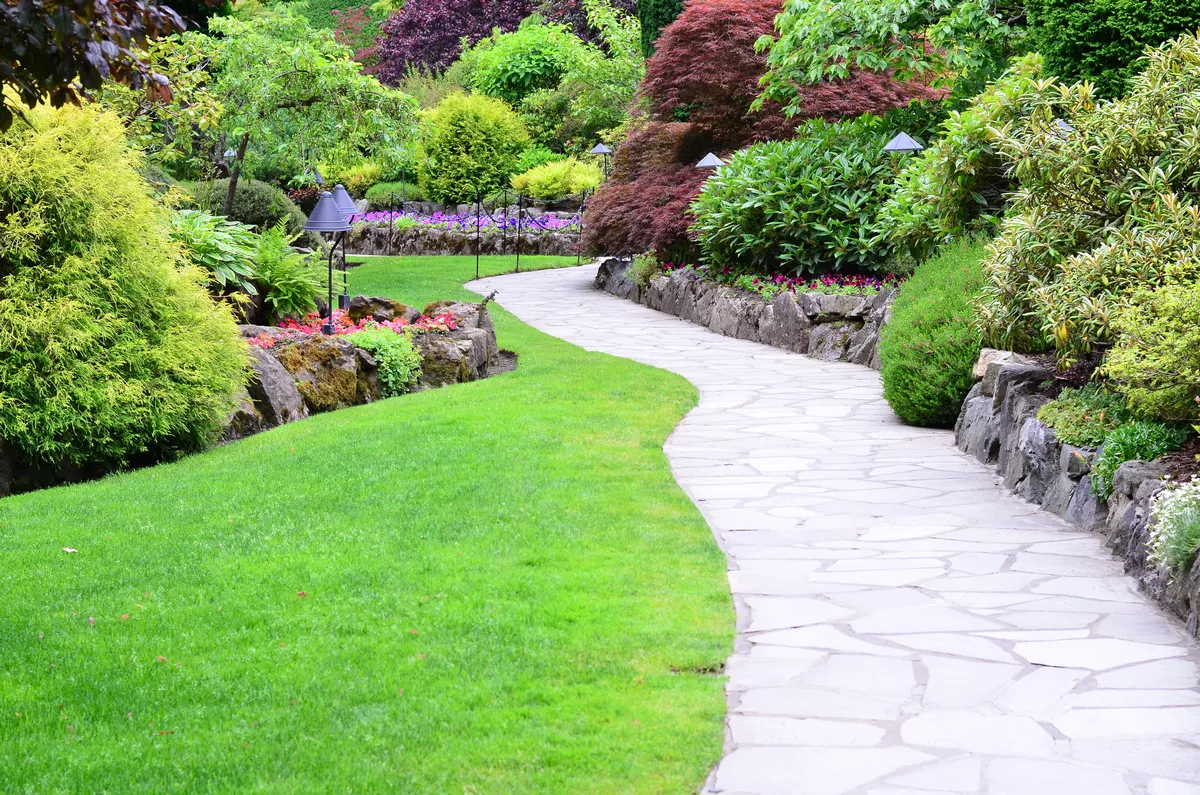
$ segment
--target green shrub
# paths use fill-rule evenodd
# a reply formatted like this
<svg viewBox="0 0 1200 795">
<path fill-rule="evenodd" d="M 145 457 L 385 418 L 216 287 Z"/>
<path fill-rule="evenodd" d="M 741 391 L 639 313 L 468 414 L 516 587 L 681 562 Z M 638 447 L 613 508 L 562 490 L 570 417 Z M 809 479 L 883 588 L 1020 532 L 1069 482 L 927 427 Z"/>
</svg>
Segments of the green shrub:
<svg viewBox="0 0 1200 795">
<path fill-rule="evenodd" d="M 1126 92 L 1129 80 L 1137 70 L 1137 63 L 1147 47 L 1157 47 L 1183 34 L 1195 32 L 1200 25 L 1200 4 L 1193 0 L 1026 0 L 1024 4 L 1029 23 L 1029 44 L 1045 56 L 1048 71 L 1072 82 L 1088 81 L 1095 84 L 1098 94 L 1103 97 L 1117 97 Z"/>
<path fill-rule="evenodd" d="M 513 174 L 522 174 L 541 165 L 566 159 L 565 155 L 559 154 L 540 144 L 535 144 L 522 151 L 513 166 Z"/>
<path fill-rule="evenodd" d="M 893 162 L 882 150 L 889 136 L 877 116 L 864 116 L 849 122 L 833 124 L 817 119 L 801 125 L 794 140 L 757 144 L 737 153 L 709 179 L 690 209 L 696 220 L 691 228 L 709 265 L 767 272 L 789 271 L 798 275 L 835 271 L 880 269 L 887 257 L 887 248 L 875 241 L 878 230 L 876 216 L 889 190 Z"/>
<path fill-rule="evenodd" d="M 1122 425 L 1109 433 L 1093 466 L 1091 475 L 1093 490 L 1097 495 L 1106 500 L 1112 496 L 1114 474 L 1122 464 L 1129 461 L 1150 461 L 1178 449 L 1188 439 L 1188 431 L 1184 428 L 1152 421 L 1139 420 Z"/>
<path fill-rule="evenodd" d="M 427 158 L 420 166 L 419 180 L 422 192 L 429 200 L 445 203 L 473 201 L 477 197 L 486 196 L 506 185 L 518 156 L 529 144 L 528 133 L 513 111 L 500 100 L 482 96 L 453 94 L 442 101 L 427 117 L 428 129 L 425 147 Z"/>
<path fill-rule="evenodd" d="M 939 129 L 936 140 L 906 164 L 896 181 L 896 191 L 879 212 L 883 240 L 894 247 L 902 265 L 930 257 L 938 247 L 956 238 L 973 234 L 993 234 L 1005 205 L 1005 195 L 1012 187 L 1006 163 L 995 148 L 996 128 L 1023 122 L 1019 117 L 1032 109 L 1019 98 L 1039 90 L 1037 82 L 1042 72 L 1041 56 L 1032 54 L 1015 62 L 1008 72 L 973 99 L 963 112 L 951 112 Z"/>
<path fill-rule="evenodd" d="M 219 292 L 240 288 L 251 294 L 257 294 L 252 281 L 254 273 L 253 256 L 260 239 L 249 226 L 197 210 L 180 210 L 172 215 L 168 229 L 169 237 L 181 245 L 188 260 L 207 274 L 210 285 L 217 286 Z"/>
<path fill-rule="evenodd" d="M 648 286 L 652 278 L 662 272 L 662 268 L 654 252 L 647 252 L 633 257 L 632 262 L 626 271 L 626 276 L 640 287 L 644 288 Z"/>
<path fill-rule="evenodd" d="M 574 195 L 596 188 L 603 179 L 599 166 L 593 163 L 584 163 L 572 157 L 565 160 L 550 162 L 533 168 L 512 178 L 511 182 L 513 189 L 522 194 L 541 200 L 555 200 Z"/>
<path fill-rule="evenodd" d="M 385 398 L 405 394 L 416 382 L 420 375 L 422 359 L 420 353 L 416 350 L 410 335 L 406 333 L 398 333 L 388 329 L 376 327 L 353 333 L 347 337 L 355 345 L 371 353 L 378 364 L 379 379 L 382 387 L 382 393 Z"/>
<path fill-rule="evenodd" d="M 1116 346 L 1107 353 L 1104 372 L 1128 395 L 1129 403 L 1144 414 L 1162 419 L 1187 420 L 1200 416 L 1200 325 L 1200 281 L 1187 275 L 1196 273 L 1196 268 L 1181 268 L 1183 279 L 1173 281 L 1168 268 L 1168 283 L 1156 289 L 1142 289 L 1134 293 L 1128 305 L 1118 312 L 1114 325 L 1119 334 Z"/>
<path fill-rule="evenodd" d="M 1134 78 L 1128 98 L 1097 103 L 1089 86 L 1061 87 L 1047 81 L 1044 91 L 1022 96 L 1030 123 L 1021 127 L 1008 125 L 998 130 L 997 150 L 1010 162 L 1018 182 L 987 263 L 987 282 L 977 309 L 986 341 L 994 347 L 1038 351 L 1054 346 L 1063 364 L 1113 341 L 1112 321 L 1137 290 L 1163 285 L 1169 270 L 1179 272 L 1176 281 L 1200 276 L 1195 185 L 1200 181 L 1200 137 L 1195 135 L 1196 106 L 1200 101 L 1200 39 L 1189 35 L 1150 55 L 1146 70 Z M 1075 129 L 1063 129 L 1056 120 L 1067 117 Z"/>
<path fill-rule="evenodd" d="M 166 212 L 150 198 L 148 185 L 137 175 L 141 157 L 127 146 L 122 121 L 94 105 L 68 106 L 55 110 L 46 106 L 24 111 L 27 118 L 0 136 L 0 356 L 0 435 L 26 462 L 56 466 L 72 463 L 94 471 L 203 448 L 219 434 L 246 371 L 247 354 L 228 307 L 214 303 L 204 290 L 200 270 L 184 266 L 179 247 L 168 238 Z"/>
<path fill-rule="evenodd" d="M 962 403 L 974 382 L 972 371 L 981 347 L 978 331 L 974 328 L 971 303 L 982 285 L 983 246 L 958 244 L 946 248 L 937 256 L 918 266 L 911 278 L 903 284 L 893 306 L 891 320 L 881 329 L 880 344 L 884 397 L 899 417 L 908 424 L 931 427 L 951 427 L 956 420 Z"/>
<path fill-rule="evenodd" d="M 343 185 L 352 196 L 363 199 L 368 190 L 373 186 L 382 181 L 382 167 L 372 162 L 366 161 L 341 170 L 337 173 L 334 181 Z"/>
<path fill-rule="evenodd" d="M 282 223 L 263 231 L 258 240 L 254 255 L 254 279 L 275 323 L 284 316 L 301 317 L 315 309 L 315 300 L 322 287 L 321 275 L 310 259 L 291 248 L 292 238 L 286 232 Z"/>
<path fill-rule="evenodd" d="M 424 197 L 418 185 L 406 182 L 382 182 L 374 185 L 366 191 L 365 198 L 371 206 L 387 206 L 402 201 L 423 201 Z"/>
<path fill-rule="evenodd" d="M 545 23 L 537 14 L 524 20 L 515 31 L 504 33 L 495 30 L 491 37 L 482 39 L 462 57 L 472 62 L 471 80 L 475 89 L 484 94 L 517 105 L 532 92 L 556 87 L 564 74 L 580 57 L 585 46 L 566 25 Z"/>
<path fill-rule="evenodd" d="M 1058 398 L 1046 404 L 1038 411 L 1037 418 L 1052 428 L 1060 442 L 1079 447 L 1100 447 L 1110 431 L 1134 419 L 1123 396 L 1099 385 L 1088 385 L 1078 389 L 1065 388 Z"/>
<path fill-rule="evenodd" d="M 301 234 L 307 219 L 297 205 L 289 199 L 282 189 L 257 180 L 239 179 L 229 219 L 254 227 L 257 232 L 270 227 L 285 219 L 289 234 Z M 227 178 L 213 181 L 194 183 L 191 187 L 192 207 L 216 215 L 225 215 L 224 206 L 229 184 Z"/>
<path fill-rule="evenodd" d="M 1189 483 L 1177 484 L 1161 491 L 1151 499 L 1151 515 L 1150 560 L 1177 572 L 1183 572 L 1194 559 L 1200 543 L 1200 480 L 1193 480 Z"/>
</svg>

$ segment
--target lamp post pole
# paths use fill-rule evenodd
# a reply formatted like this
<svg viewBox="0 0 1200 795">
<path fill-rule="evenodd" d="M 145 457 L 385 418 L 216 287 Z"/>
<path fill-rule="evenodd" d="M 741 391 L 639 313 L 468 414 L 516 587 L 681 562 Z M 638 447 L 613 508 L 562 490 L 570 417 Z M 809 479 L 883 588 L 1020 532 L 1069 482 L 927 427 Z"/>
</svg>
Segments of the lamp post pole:
<svg viewBox="0 0 1200 795">
<path fill-rule="evenodd" d="M 348 218 L 338 206 L 332 192 L 324 191 L 305 224 L 304 229 L 322 234 L 328 233 L 335 235 L 329 252 L 328 269 L 328 313 L 327 322 L 322 325 L 322 334 L 331 335 L 335 332 L 333 294 L 333 265 L 336 249 L 339 242 L 343 245 L 343 255 L 345 250 L 345 234 L 351 227 Z"/>
<path fill-rule="evenodd" d="M 602 156 L 603 164 L 603 172 L 604 180 L 607 181 L 609 173 L 609 157 L 614 151 L 602 143 L 600 143 L 591 150 L 591 154 Z"/>
</svg>

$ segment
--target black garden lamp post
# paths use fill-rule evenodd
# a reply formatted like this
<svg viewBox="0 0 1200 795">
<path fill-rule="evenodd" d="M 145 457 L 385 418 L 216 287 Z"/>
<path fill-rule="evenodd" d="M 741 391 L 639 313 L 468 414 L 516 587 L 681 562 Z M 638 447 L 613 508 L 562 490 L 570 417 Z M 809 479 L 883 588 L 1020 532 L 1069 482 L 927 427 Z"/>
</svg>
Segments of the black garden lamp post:
<svg viewBox="0 0 1200 795">
<path fill-rule="evenodd" d="M 342 243 L 344 257 L 345 241 L 345 234 L 351 227 L 347 217 L 338 207 L 332 192 L 323 191 L 303 229 L 321 234 L 333 234 L 334 238 L 331 245 L 328 264 L 328 322 L 322 325 L 322 333 L 331 336 L 334 332 L 333 299 L 333 262 L 338 242 Z"/>
<path fill-rule="evenodd" d="M 701 169 L 711 169 L 715 170 L 725 164 L 723 160 L 715 154 L 710 152 L 700 161 L 696 164 L 696 168 Z"/>
<path fill-rule="evenodd" d="M 600 155 L 603 159 L 603 175 L 606 182 L 609 174 L 609 157 L 613 154 L 613 150 L 601 142 L 593 148 L 590 153 L 594 155 Z"/>
<path fill-rule="evenodd" d="M 358 209 L 343 185 L 337 184 L 332 192 L 335 203 L 349 224 L 352 217 L 358 213 Z M 343 238 L 342 254 L 343 290 L 339 298 L 339 308 L 344 311 L 349 308 L 348 281 L 346 258 L 346 246 Z"/>
<path fill-rule="evenodd" d="M 315 184 L 319 187 L 323 187 L 325 183 L 323 176 L 318 169 L 314 168 L 312 172 Z"/>
</svg>

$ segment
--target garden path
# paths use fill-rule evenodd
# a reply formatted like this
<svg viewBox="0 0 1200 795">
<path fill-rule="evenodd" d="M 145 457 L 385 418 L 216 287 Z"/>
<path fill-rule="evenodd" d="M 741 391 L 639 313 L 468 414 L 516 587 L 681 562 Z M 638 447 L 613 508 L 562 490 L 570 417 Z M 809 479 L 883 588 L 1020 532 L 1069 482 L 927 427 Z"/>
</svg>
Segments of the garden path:
<svg viewBox="0 0 1200 795">
<path fill-rule="evenodd" d="M 905 427 L 882 400 L 879 373 L 854 365 L 821 362 L 748 341 L 736 340 L 592 289 L 595 266 L 487 278 L 467 286 L 480 292 L 499 291 L 498 302 L 525 322 L 577 345 L 675 371 L 699 387 L 700 401 L 665 444 L 675 477 L 704 515 L 726 555 L 739 623 L 735 652 L 728 661 L 726 751 L 704 791 L 734 793 L 911 795 L 985 792 L 991 795 L 1197 795 L 1200 791 L 1200 692 L 1196 649 L 1178 624 L 1141 596 L 1096 535 L 1083 533 L 1004 492 L 991 471 L 956 450 L 949 432 Z"/>
</svg>

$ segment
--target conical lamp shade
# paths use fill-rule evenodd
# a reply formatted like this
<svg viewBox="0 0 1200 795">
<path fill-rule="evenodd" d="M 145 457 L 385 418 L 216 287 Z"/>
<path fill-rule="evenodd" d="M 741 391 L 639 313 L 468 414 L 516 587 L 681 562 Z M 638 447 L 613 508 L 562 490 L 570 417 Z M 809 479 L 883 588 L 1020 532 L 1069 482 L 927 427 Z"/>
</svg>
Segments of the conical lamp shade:
<svg viewBox="0 0 1200 795">
<path fill-rule="evenodd" d="M 599 155 L 612 154 L 612 151 L 609 147 L 602 143 L 600 143 L 593 148 L 590 153 Z"/>
<path fill-rule="evenodd" d="M 357 214 L 358 210 L 353 200 L 342 184 L 337 184 L 333 191 L 333 197 L 339 210 L 346 216 Z"/>
<path fill-rule="evenodd" d="M 717 168 L 725 164 L 716 154 L 708 153 L 696 166 L 696 168 Z"/>
<path fill-rule="evenodd" d="M 326 232 L 350 231 L 351 226 L 345 215 L 337 206 L 336 201 L 332 193 L 324 191 L 304 226 L 305 231 Z"/>
<path fill-rule="evenodd" d="M 901 132 L 885 145 L 884 152 L 905 153 L 918 152 L 924 149 L 922 145 L 906 133 Z"/>
</svg>

